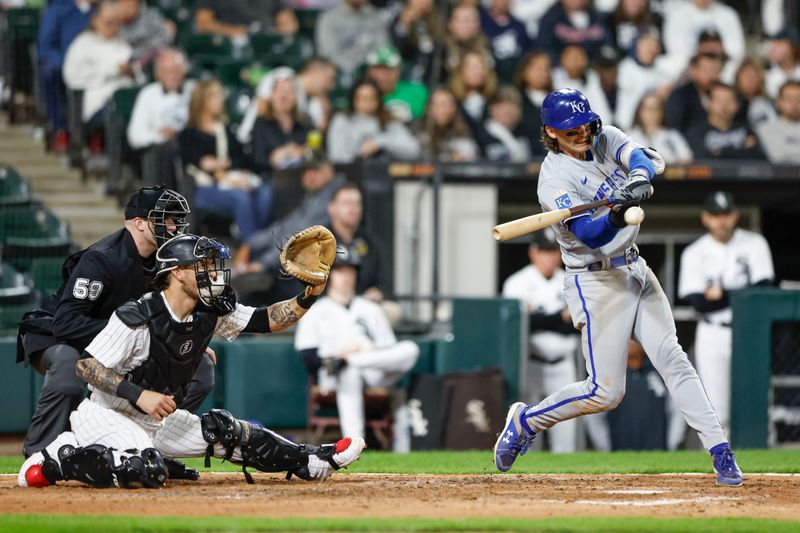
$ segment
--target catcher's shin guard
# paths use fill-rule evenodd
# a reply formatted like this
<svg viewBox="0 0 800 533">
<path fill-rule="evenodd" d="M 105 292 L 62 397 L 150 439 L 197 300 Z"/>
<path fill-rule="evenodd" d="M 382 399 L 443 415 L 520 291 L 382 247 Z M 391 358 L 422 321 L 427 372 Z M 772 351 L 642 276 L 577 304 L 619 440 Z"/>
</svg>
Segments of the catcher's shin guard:
<svg viewBox="0 0 800 533">
<path fill-rule="evenodd" d="M 304 479 L 308 479 L 309 454 L 319 455 L 319 448 L 302 444 L 296 444 L 269 430 L 252 424 L 246 421 L 235 419 L 231 413 L 226 410 L 214 409 L 203 415 L 201 421 L 203 437 L 209 443 L 206 452 L 206 467 L 210 466 L 210 458 L 214 453 L 214 445 L 219 444 L 227 451 L 224 459 L 230 460 L 236 446 L 240 447 L 242 470 L 248 483 L 253 484 L 253 478 L 246 469 L 249 465 L 263 472 L 288 472 Z M 333 450 L 330 454 L 332 462 Z"/>
<path fill-rule="evenodd" d="M 129 488 L 137 487 L 158 488 L 163 486 L 168 476 L 167 468 L 159 451 L 153 448 L 146 448 L 140 453 L 136 450 L 128 450 L 123 454 L 114 454 L 115 450 L 102 445 L 93 445 L 76 448 L 70 445 L 60 447 L 58 454 L 63 480 L 76 480 L 98 488 L 106 488 L 114 486 Z M 116 458 L 120 459 L 117 465 Z"/>
</svg>

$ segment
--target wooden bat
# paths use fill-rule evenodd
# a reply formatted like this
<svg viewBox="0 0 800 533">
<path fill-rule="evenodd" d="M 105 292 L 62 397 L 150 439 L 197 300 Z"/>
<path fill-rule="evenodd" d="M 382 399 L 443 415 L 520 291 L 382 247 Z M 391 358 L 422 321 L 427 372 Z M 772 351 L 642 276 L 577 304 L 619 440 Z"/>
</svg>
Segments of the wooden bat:
<svg viewBox="0 0 800 533">
<path fill-rule="evenodd" d="M 492 231 L 493 238 L 498 241 L 505 241 L 530 233 L 540 230 L 546 227 L 563 221 L 575 215 L 589 211 L 597 208 L 611 205 L 608 199 L 598 200 L 598 201 L 558 210 L 541 213 L 514 220 L 495 226 Z"/>
</svg>

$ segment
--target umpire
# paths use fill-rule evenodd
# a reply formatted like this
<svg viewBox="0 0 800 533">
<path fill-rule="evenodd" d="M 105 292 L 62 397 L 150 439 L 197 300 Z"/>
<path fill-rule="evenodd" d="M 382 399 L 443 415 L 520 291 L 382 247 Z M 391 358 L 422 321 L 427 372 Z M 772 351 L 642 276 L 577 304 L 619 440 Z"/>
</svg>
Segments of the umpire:
<svg viewBox="0 0 800 533">
<path fill-rule="evenodd" d="M 104 328 L 115 309 L 127 301 L 140 298 L 147 290 L 154 272 L 156 249 L 171 237 L 184 232 L 188 225 L 189 206 L 183 196 L 162 186 L 141 188 L 132 194 L 126 206 L 124 227 L 81 251 L 74 253 L 65 260 L 62 270 L 63 283 L 54 296 L 40 307 L 26 314 L 20 324 L 17 345 L 17 362 L 25 361 L 44 377 L 37 405 L 23 445 L 23 452 L 26 457 L 43 449 L 69 426 L 69 416 L 82 400 L 84 383 L 75 373 L 75 367 L 80 355 L 95 336 Z M 213 361 L 206 355 L 197 371 L 181 408 L 192 411 L 199 407 L 214 385 Z"/>
</svg>

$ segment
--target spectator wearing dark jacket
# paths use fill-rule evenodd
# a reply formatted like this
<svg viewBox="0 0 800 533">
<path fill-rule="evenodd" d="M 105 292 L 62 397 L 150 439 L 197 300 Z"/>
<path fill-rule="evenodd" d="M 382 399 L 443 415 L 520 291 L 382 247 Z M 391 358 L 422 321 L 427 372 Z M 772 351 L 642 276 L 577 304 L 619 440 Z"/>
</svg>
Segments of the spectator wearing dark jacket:
<svg viewBox="0 0 800 533">
<path fill-rule="evenodd" d="M 582 45 L 592 60 L 608 37 L 606 27 L 599 12 L 591 8 L 588 0 L 562 0 L 554 6 L 541 18 L 538 42 L 538 47 L 548 52 L 553 62 L 558 62 L 561 52 L 567 45 L 576 44 Z"/>
<path fill-rule="evenodd" d="M 532 46 L 524 24 L 510 13 L 510 0 L 492 0 L 487 7 L 480 7 L 480 22 L 482 31 L 489 41 L 492 55 L 495 61 L 495 66 L 499 76 L 505 82 L 511 81 L 516 63 Z"/>
<path fill-rule="evenodd" d="M 37 46 L 43 92 L 48 118 L 48 123 L 53 135 L 51 147 L 56 151 L 65 151 L 68 147 L 68 139 L 66 129 L 66 119 L 65 88 L 62 76 L 62 70 L 67 49 L 80 32 L 86 28 L 94 1 L 75 0 L 74 2 L 51 3 L 43 13 L 41 18 Z"/>
<path fill-rule="evenodd" d="M 689 131 L 688 140 L 698 159 L 764 159 L 765 157 L 754 132 L 743 122 L 735 120 L 740 104 L 735 89 L 729 85 L 717 82 L 710 88 L 709 97 L 708 116 L 705 122 L 697 124 Z"/>
<path fill-rule="evenodd" d="M 530 154 L 536 156 L 544 155 L 546 151 L 540 141 L 541 124 L 541 107 L 545 97 L 554 90 L 551 72 L 551 63 L 548 53 L 537 51 L 525 55 L 519 65 L 515 79 L 515 84 L 522 97 L 522 117 L 517 132 L 529 141 Z"/>
<path fill-rule="evenodd" d="M 685 135 L 691 127 L 698 123 L 704 123 L 707 116 L 707 111 L 703 101 L 707 98 L 709 90 L 714 83 L 719 81 L 723 66 L 723 61 L 720 57 L 710 54 L 702 54 L 693 57 L 690 62 L 689 73 L 690 81 L 674 90 L 667 99 L 666 110 L 667 124 L 677 129 Z"/>
</svg>

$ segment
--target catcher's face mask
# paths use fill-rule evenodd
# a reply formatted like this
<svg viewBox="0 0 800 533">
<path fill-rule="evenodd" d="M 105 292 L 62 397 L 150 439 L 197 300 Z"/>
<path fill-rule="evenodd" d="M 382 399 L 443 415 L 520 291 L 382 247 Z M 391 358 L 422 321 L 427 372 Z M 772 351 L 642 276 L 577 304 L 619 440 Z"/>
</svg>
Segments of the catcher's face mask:
<svg viewBox="0 0 800 533">
<path fill-rule="evenodd" d="M 184 197 L 175 191 L 169 190 L 165 190 L 158 199 L 155 206 L 147 215 L 148 220 L 152 225 L 156 242 L 159 247 L 175 236 L 184 234 L 189 226 L 188 219 L 190 212 L 188 203 Z"/>
<path fill-rule="evenodd" d="M 231 301 L 229 287 L 231 272 L 227 262 L 232 258 L 226 246 L 212 239 L 202 237 L 196 242 L 194 254 L 197 260 L 194 266 L 199 298 L 205 305 L 229 312 L 236 303 Z"/>
</svg>

